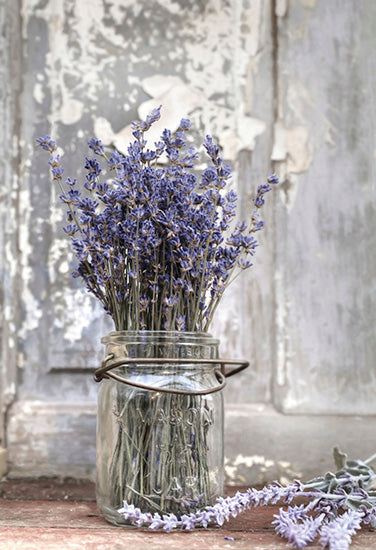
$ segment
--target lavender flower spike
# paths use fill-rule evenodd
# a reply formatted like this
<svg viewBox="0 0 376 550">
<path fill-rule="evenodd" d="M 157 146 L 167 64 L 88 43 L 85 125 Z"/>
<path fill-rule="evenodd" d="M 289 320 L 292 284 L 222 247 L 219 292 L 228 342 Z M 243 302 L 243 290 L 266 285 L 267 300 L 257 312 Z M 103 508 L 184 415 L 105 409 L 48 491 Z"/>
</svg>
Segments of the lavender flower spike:
<svg viewBox="0 0 376 550">
<path fill-rule="evenodd" d="M 297 487 L 295 483 L 287 487 L 283 487 L 278 484 L 273 484 L 268 487 L 260 491 L 253 489 L 243 493 L 237 492 L 235 496 L 225 498 L 219 497 L 216 504 L 194 512 L 189 515 L 182 515 L 180 518 L 173 514 L 166 514 L 161 517 L 159 513 L 152 514 L 143 514 L 140 509 L 130 505 L 125 500 L 123 507 L 117 511 L 130 523 L 135 524 L 141 520 L 144 525 L 148 525 L 151 530 L 162 529 L 168 532 L 176 528 L 191 530 L 197 526 L 203 527 L 207 527 L 209 523 L 216 523 L 220 525 L 247 509 L 259 505 L 265 505 L 286 498 L 292 490 L 297 494 Z"/>
<path fill-rule="evenodd" d="M 92 149 L 95 154 L 99 155 L 103 155 L 104 153 L 104 148 L 102 144 L 101 140 L 97 139 L 93 137 L 93 138 L 90 139 L 88 143 L 89 148 Z"/>
<path fill-rule="evenodd" d="M 331 550 L 347 550 L 349 547 L 351 542 L 351 538 L 360 528 L 363 515 L 362 512 L 351 510 L 346 512 L 331 522 L 323 526 L 320 530 L 320 542 L 323 548 L 327 547 Z"/>
<path fill-rule="evenodd" d="M 274 174 L 270 174 L 267 179 L 268 183 L 273 184 L 278 184 L 279 182 L 279 181 L 278 177 Z"/>
<path fill-rule="evenodd" d="M 54 140 L 48 135 L 36 139 L 37 143 L 45 150 L 49 151 L 51 154 L 56 148 L 56 144 Z"/>
<path fill-rule="evenodd" d="M 272 522 L 276 526 L 275 529 L 278 534 L 287 539 L 292 546 L 300 549 L 304 547 L 315 538 L 318 530 L 321 525 L 324 518 L 324 515 L 314 518 L 307 516 L 305 505 L 300 506 L 292 507 L 288 507 L 287 511 L 281 509 L 279 515 L 275 515 L 276 520 Z"/>
</svg>

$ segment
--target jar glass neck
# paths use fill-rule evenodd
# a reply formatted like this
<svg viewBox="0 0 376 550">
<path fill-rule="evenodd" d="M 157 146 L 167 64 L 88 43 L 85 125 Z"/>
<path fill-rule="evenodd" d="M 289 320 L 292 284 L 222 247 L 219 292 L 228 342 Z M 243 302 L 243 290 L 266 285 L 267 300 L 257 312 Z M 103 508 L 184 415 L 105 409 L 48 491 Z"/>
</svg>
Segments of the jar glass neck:
<svg viewBox="0 0 376 550">
<path fill-rule="evenodd" d="M 209 345 L 218 346 L 219 342 L 217 339 L 213 338 L 211 334 L 204 332 L 167 331 L 148 331 L 115 331 L 110 333 L 101 340 L 103 344 L 113 343 L 111 344 L 140 343 L 150 343 L 167 344 L 180 343 L 196 345 Z"/>
</svg>

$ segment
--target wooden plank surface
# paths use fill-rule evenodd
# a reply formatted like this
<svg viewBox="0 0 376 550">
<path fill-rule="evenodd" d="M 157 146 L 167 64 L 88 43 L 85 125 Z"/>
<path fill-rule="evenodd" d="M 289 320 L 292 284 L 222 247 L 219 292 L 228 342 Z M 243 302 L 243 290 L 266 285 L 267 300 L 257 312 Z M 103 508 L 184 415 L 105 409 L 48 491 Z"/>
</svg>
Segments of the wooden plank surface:
<svg viewBox="0 0 376 550">
<path fill-rule="evenodd" d="M 188 548 L 197 549 L 220 549 L 235 548 L 253 550 L 275 550 L 288 548 L 286 542 L 274 533 L 271 523 L 273 516 L 278 510 L 278 506 L 267 506 L 247 511 L 232 519 L 221 528 L 200 529 L 192 532 L 175 532 L 168 534 L 161 532 L 151 532 L 146 529 L 121 528 L 110 525 L 100 516 L 95 503 L 78 503 L 55 501 L 14 501 L 0 500 L 0 550 L 19 548 L 30 550 L 38 550 L 42 547 L 47 550 L 64 549 L 69 550 L 78 548 L 88 550 L 124 550 L 130 547 L 136 550 L 147 547 L 160 548 L 176 548 L 184 545 Z M 376 550 L 376 535 L 364 528 L 354 539 L 352 550 Z M 320 547 L 313 543 L 309 548 L 316 549 Z"/>
</svg>

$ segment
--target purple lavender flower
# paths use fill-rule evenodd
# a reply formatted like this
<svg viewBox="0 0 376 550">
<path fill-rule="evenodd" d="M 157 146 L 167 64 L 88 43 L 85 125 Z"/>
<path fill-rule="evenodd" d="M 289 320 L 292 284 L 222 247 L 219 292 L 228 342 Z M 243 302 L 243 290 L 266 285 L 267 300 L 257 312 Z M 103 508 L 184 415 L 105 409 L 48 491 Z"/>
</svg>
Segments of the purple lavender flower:
<svg viewBox="0 0 376 550">
<path fill-rule="evenodd" d="M 191 127 L 191 123 L 189 119 L 182 118 L 179 125 L 179 130 L 183 131 L 187 130 Z"/>
<path fill-rule="evenodd" d="M 54 179 L 61 179 L 64 169 L 61 165 L 60 160 L 60 155 L 52 155 L 49 160 L 49 163 L 51 167 L 51 171 L 53 175 Z"/>
<path fill-rule="evenodd" d="M 320 517 L 314 518 L 310 517 L 303 520 L 299 523 L 292 523 L 287 531 L 284 535 L 283 535 L 294 548 L 302 548 L 315 539 L 318 530 L 322 522 L 322 518 Z"/>
<path fill-rule="evenodd" d="M 332 550 L 347 550 L 349 547 L 351 542 L 351 538 L 360 528 L 363 514 L 358 511 L 351 510 L 345 513 L 320 528 L 320 542 L 323 548 L 328 547 Z"/>
<path fill-rule="evenodd" d="M 179 522 L 177 517 L 173 514 L 169 514 L 167 515 L 163 515 L 163 522 L 164 522 L 163 526 L 163 530 L 169 533 L 170 532 L 178 526 Z"/>
<path fill-rule="evenodd" d="M 376 527 L 376 507 L 374 506 L 370 508 L 365 505 L 366 504 L 361 504 L 359 507 L 359 512 L 363 513 L 362 514 L 362 522 L 366 525 L 370 525 L 371 528 L 375 529 Z"/>
<path fill-rule="evenodd" d="M 268 183 L 274 184 L 278 184 L 279 182 L 278 177 L 274 174 L 270 174 L 267 179 Z"/>
<path fill-rule="evenodd" d="M 56 144 L 54 140 L 48 135 L 36 139 L 37 143 L 45 150 L 49 151 L 51 154 L 56 148 Z"/>
<path fill-rule="evenodd" d="M 99 155 L 103 155 L 104 153 L 104 148 L 102 144 L 101 140 L 97 139 L 93 137 L 93 138 L 90 139 L 88 143 L 89 148 L 93 150 L 95 154 Z"/>
<path fill-rule="evenodd" d="M 161 106 L 152 110 L 147 116 L 145 121 L 136 122 L 132 122 L 133 136 L 138 140 L 142 139 L 144 134 L 151 126 L 154 123 L 160 118 L 160 112 Z"/>
<path fill-rule="evenodd" d="M 265 202 L 264 195 L 271 190 L 271 185 L 270 187 L 269 183 L 273 184 L 277 184 L 278 182 L 278 178 L 273 174 L 268 176 L 268 184 L 264 184 L 259 186 L 257 190 L 257 195 L 253 200 L 254 203 L 257 208 L 259 208 L 263 206 Z"/>
<path fill-rule="evenodd" d="M 219 148 L 213 141 L 212 136 L 208 135 L 207 135 L 204 141 L 204 146 L 207 152 L 207 153 L 212 160 L 215 165 L 223 164 L 219 156 Z"/>
<path fill-rule="evenodd" d="M 61 181 L 63 172 L 59 156 L 53 154 L 50 160 L 51 170 L 61 189 L 60 199 L 68 206 L 66 233 L 72 240 L 72 247 L 79 263 L 73 275 L 82 277 L 88 290 L 101 300 L 105 310 L 112 316 L 117 330 L 139 329 L 160 330 L 208 330 L 217 307 L 226 289 L 236 277 L 237 271 L 252 267 L 249 257 L 254 255 L 257 243 L 252 234 L 263 227 L 263 222 L 253 212 L 250 224 L 234 224 L 237 198 L 235 191 L 226 189 L 232 170 L 222 161 L 219 148 L 210 135 L 205 138 L 204 147 L 211 161 L 199 178 L 191 169 L 199 156 L 195 148 L 187 145 L 186 133 L 191 127 L 189 119 L 182 119 L 176 132 L 165 129 L 153 149 L 146 147 L 145 133 L 160 117 L 160 106 L 147 115 L 146 120 L 132 123 L 132 128 L 135 139 L 129 146 L 126 155 L 115 151 L 107 157 L 100 139 L 93 138 L 88 142 L 89 147 L 114 174 L 113 182 L 101 183 L 102 167 L 96 158 L 85 157 L 86 178 L 83 188 L 78 189 L 76 180 L 67 179 L 64 186 Z M 263 196 L 277 179 L 270 175 L 269 183 L 258 187 L 256 205 L 264 201 Z M 53 153 L 56 145 L 48 135 L 37 140 L 41 147 Z M 168 165 L 156 165 L 162 155 L 167 155 Z"/>
<path fill-rule="evenodd" d="M 198 518 L 196 514 L 192 513 L 189 515 L 185 514 L 181 516 L 179 524 L 181 528 L 181 529 L 188 530 L 193 530 L 196 526 L 198 522 Z"/>
<path fill-rule="evenodd" d="M 196 513 L 197 521 L 197 525 L 206 528 L 211 521 L 212 523 L 213 518 L 212 515 L 209 510 L 202 510 Z"/>
</svg>

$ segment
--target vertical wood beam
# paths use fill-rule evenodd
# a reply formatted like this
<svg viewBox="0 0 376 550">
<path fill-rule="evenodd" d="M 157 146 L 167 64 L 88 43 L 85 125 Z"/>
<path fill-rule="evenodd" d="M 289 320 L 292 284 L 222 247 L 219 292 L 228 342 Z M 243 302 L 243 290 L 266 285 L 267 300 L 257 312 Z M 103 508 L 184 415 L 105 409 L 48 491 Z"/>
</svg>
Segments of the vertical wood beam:
<svg viewBox="0 0 376 550">
<path fill-rule="evenodd" d="M 6 446 L 5 425 L 7 410 L 15 397 L 17 389 L 17 345 L 19 272 L 18 265 L 18 229 L 19 157 L 19 133 L 20 119 L 19 100 L 21 89 L 21 52 L 20 7 L 19 0 L 0 3 L 0 165 L 1 198 L 0 205 L 0 253 L 1 257 L 0 268 L 0 379 L 0 446 Z"/>
</svg>

